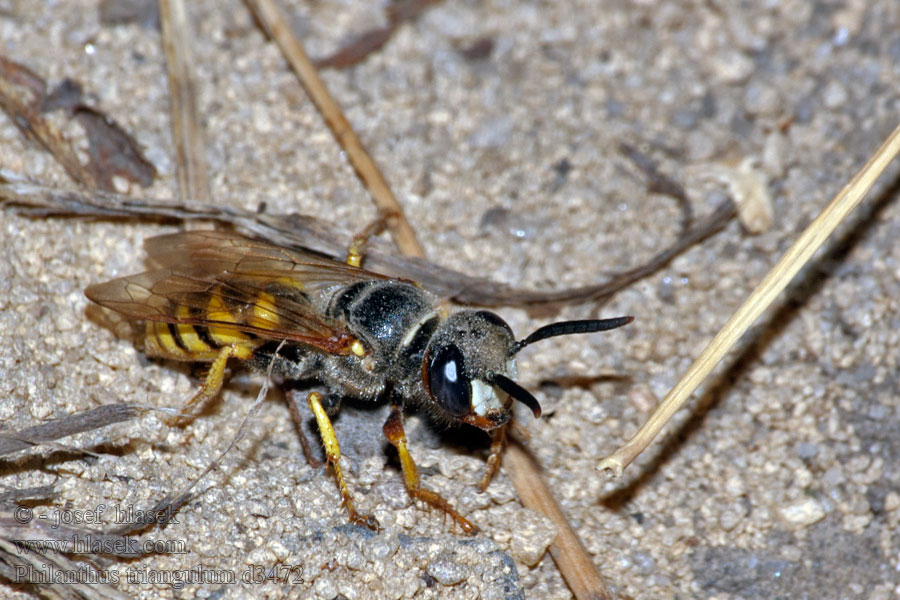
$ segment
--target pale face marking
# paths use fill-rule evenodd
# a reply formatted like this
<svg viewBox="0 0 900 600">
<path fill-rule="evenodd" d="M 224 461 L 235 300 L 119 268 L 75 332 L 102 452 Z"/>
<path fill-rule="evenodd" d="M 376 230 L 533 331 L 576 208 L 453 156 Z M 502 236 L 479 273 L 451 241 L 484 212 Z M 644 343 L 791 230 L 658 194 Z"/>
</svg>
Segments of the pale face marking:
<svg viewBox="0 0 900 600">
<path fill-rule="evenodd" d="M 499 412 L 503 410 L 504 405 L 497 393 L 497 391 L 493 385 L 488 384 L 474 378 L 471 383 L 471 397 L 472 409 L 475 414 L 483 417 L 492 412 Z"/>
</svg>

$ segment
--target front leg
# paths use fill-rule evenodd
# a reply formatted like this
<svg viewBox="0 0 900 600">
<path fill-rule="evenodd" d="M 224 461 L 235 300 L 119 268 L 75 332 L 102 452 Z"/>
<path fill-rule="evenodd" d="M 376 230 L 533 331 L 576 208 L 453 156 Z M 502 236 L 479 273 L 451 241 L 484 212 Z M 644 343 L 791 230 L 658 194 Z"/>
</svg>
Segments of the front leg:
<svg viewBox="0 0 900 600">
<path fill-rule="evenodd" d="M 502 454 L 506 446 L 507 440 L 507 428 L 509 424 L 507 423 L 496 429 L 492 434 L 492 442 L 484 476 L 480 485 L 480 491 L 484 493 L 499 469 L 502 458 Z"/>
<path fill-rule="evenodd" d="M 421 486 L 418 470 L 408 450 L 402 417 L 402 407 L 392 403 L 390 414 L 382 429 L 387 439 L 398 451 L 406 488 L 412 498 L 423 501 L 447 514 L 462 528 L 464 532 L 471 535 L 477 533 L 478 528 L 455 510 L 448 501 L 438 494 Z"/>
</svg>

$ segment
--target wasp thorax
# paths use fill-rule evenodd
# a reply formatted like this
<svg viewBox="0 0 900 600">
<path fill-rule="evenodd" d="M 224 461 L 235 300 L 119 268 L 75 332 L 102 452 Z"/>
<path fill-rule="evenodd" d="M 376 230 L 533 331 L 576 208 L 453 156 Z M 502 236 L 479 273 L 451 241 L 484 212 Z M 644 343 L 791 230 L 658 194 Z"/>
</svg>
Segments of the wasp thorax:
<svg viewBox="0 0 900 600">
<path fill-rule="evenodd" d="M 474 425 L 485 430 L 490 430 L 508 422 L 511 402 L 509 395 L 493 383 L 494 377 L 516 378 L 515 363 L 511 355 L 515 342 L 511 328 L 494 313 L 468 310 L 455 313 L 439 325 L 428 345 L 423 366 L 424 384 L 431 398 L 447 417 Z"/>
</svg>

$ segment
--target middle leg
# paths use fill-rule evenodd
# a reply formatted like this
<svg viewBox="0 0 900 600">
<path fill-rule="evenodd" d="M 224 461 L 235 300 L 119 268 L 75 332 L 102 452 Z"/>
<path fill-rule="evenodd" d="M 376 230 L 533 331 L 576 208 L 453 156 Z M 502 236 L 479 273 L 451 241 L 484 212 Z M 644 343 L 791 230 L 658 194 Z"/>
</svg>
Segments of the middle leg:
<svg viewBox="0 0 900 600">
<path fill-rule="evenodd" d="M 337 438 L 330 419 L 322 402 L 322 395 L 316 392 L 311 392 L 307 398 L 308 404 L 316 419 L 326 454 L 326 463 L 332 466 L 342 499 L 342 505 L 347 509 L 350 521 L 355 524 L 364 525 L 369 528 L 376 531 L 380 529 L 379 523 L 374 517 L 357 512 L 352 502 L 350 495 L 340 464 L 340 449 Z"/>
</svg>

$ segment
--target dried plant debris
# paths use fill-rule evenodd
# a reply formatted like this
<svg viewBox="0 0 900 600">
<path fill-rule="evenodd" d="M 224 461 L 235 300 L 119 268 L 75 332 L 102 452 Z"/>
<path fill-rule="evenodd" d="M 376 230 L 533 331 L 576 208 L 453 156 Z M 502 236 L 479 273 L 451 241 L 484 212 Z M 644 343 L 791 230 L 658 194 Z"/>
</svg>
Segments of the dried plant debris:
<svg viewBox="0 0 900 600">
<path fill-rule="evenodd" d="M 96 187 L 93 176 L 80 162 L 74 150 L 61 133 L 41 115 L 44 100 L 46 96 L 46 85 L 43 79 L 19 63 L 0 57 L 0 105 L 26 137 L 38 141 L 51 153 L 73 179 L 89 187 Z"/>
<path fill-rule="evenodd" d="M 151 163 L 143 157 L 135 141 L 118 125 L 110 118 L 84 103 L 80 85 L 66 78 L 47 98 L 43 107 L 44 112 L 54 109 L 62 109 L 79 122 L 85 130 L 89 143 L 88 153 L 90 158 L 87 167 L 94 175 L 100 189 L 114 190 L 113 178 L 119 176 L 145 187 L 151 186 L 155 175 L 155 169 Z"/>
<path fill-rule="evenodd" d="M 131 218 L 167 222 L 203 220 L 227 224 L 242 234 L 258 237 L 274 244 L 307 249 L 342 261 L 351 235 L 337 226 L 308 215 L 261 214 L 229 207 L 140 200 L 111 193 L 86 194 L 59 190 L 24 182 L 9 173 L 1 173 L 6 182 L 0 182 L 0 203 L 18 208 L 20 214 L 33 217 L 66 216 L 93 218 Z M 682 252 L 721 230 L 735 215 L 735 206 L 729 199 L 699 223 L 690 227 L 670 246 L 636 267 L 615 273 L 605 281 L 580 287 L 551 291 L 519 289 L 483 278 L 466 275 L 440 266 L 423 259 L 396 256 L 388 243 L 378 239 L 369 240 L 365 267 L 384 274 L 414 280 L 437 295 L 464 304 L 484 306 L 516 306 L 544 313 L 569 305 L 602 300 L 636 281 L 655 273 Z"/>
<path fill-rule="evenodd" d="M 6 490 L 0 494 L 0 578 L 22 589 L 44 597 L 95 600 L 127 597 L 115 589 L 116 579 L 110 579 L 104 565 L 108 559 L 102 557 L 135 558 L 146 554 L 146 548 L 139 540 L 119 534 L 73 526 L 60 521 L 59 516 L 66 508 L 50 508 L 43 512 L 35 507 L 45 505 L 58 495 L 52 484 L 27 488 Z M 136 415 L 136 409 L 123 403 L 97 407 L 14 432 L 0 432 L 0 456 L 42 444 L 53 444 L 57 439 L 128 420 Z M 77 556 L 77 561 L 70 559 L 69 555 Z"/>
<path fill-rule="evenodd" d="M 643 174 L 647 181 L 647 192 L 667 196 L 677 201 L 682 209 L 682 229 L 686 233 L 689 229 L 693 220 L 693 214 L 691 205 L 683 186 L 671 177 L 661 172 L 656 162 L 633 146 L 623 142 L 619 147 L 620 152 L 634 164 Z"/>
<path fill-rule="evenodd" d="M 0 104 L 20 130 L 28 137 L 37 141 L 45 147 L 63 167 L 70 176 L 85 187 L 113 191 L 117 189 L 115 183 L 118 177 L 146 188 L 151 184 L 157 173 L 152 164 L 143 157 L 137 143 L 112 119 L 85 103 L 81 87 L 75 82 L 66 79 L 54 90 L 48 94 L 46 81 L 23 65 L 0 56 Z M 75 120 L 82 128 L 87 139 L 87 162 L 82 162 L 75 144 L 46 117 L 47 113 L 63 109 L 71 121 Z"/>
<path fill-rule="evenodd" d="M 157 0 L 102 0 L 98 8 L 98 16 L 101 24 L 114 26 L 136 24 L 147 29 L 158 29 L 160 24 L 160 18 Z"/>
<path fill-rule="evenodd" d="M 746 157 L 734 165 L 723 163 L 716 163 L 701 165 L 693 169 L 702 178 L 715 181 L 727 187 L 738 208 L 738 217 L 745 230 L 752 234 L 757 235 L 765 232 L 772 226 L 774 218 L 773 200 L 769 191 L 767 180 L 755 157 Z"/>
<path fill-rule="evenodd" d="M 387 15 L 388 25 L 370 29 L 356 36 L 352 40 L 332 54 L 324 58 L 314 61 L 317 68 L 322 69 L 332 68 L 337 69 L 344 69 L 355 65 L 365 60 L 368 56 L 384 47 L 401 25 L 415 20 L 428 8 L 442 0 L 399 0 L 390 4 L 387 9 Z"/>
<path fill-rule="evenodd" d="M 37 500 L 47 500 L 55 497 L 57 493 L 53 487 L 48 485 L 46 486 L 38 486 L 29 488 L 15 489 L 10 489 L 4 492 L 0 493 L 0 504 L 7 504 L 11 505 L 26 500 L 32 501 Z"/>
<path fill-rule="evenodd" d="M 84 411 L 14 432 L 0 432 L 0 456 L 72 435 L 128 420 L 134 417 L 137 413 L 135 408 L 127 404 L 111 404 Z"/>
</svg>

